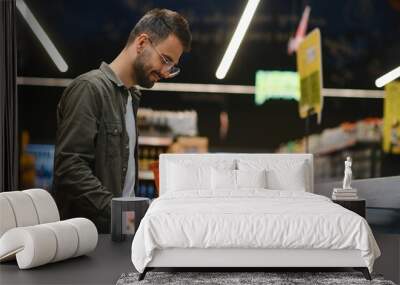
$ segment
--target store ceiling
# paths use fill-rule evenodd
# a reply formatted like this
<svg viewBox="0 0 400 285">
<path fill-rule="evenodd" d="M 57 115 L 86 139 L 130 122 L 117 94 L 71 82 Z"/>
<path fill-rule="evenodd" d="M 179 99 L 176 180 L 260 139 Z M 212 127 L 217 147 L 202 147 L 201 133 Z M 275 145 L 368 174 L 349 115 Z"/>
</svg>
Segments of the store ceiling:
<svg viewBox="0 0 400 285">
<path fill-rule="evenodd" d="M 237 84 L 253 85 L 256 70 L 295 70 L 295 57 L 287 55 L 287 41 L 294 32 L 305 5 L 312 7 L 308 31 L 315 27 L 321 28 L 323 54 L 324 86 L 330 88 L 352 88 L 373 89 L 375 78 L 400 64 L 400 0 L 344 0 L 328 1 L 312 0 L 308 1 L 292 0 L 262 0 L 228 74 L 224 80 L 215 79 L 216 70 L 247 1 L 239 0 L 220 1 L 208 0 L 167 1 L 101 0 L 70 1 L 64 0 L 25 0 L 27 4 L 68 64 L 69 70 L 65 73 L 60 73 L 19 13 L 17 22 L 18 32 L 18 75 L 23 76 L 72 78 L 93 68 L 97 68 L 102 61 L 110 62 L 124 45 L 130 31 L 139 18 L 151 8 L 162 7 L 173 9 L 185 14 L 189 20 L 193 34 L 193 51 L 182 58 L 183 73 L 174 81 L 179 82 Z"/>
</svg>

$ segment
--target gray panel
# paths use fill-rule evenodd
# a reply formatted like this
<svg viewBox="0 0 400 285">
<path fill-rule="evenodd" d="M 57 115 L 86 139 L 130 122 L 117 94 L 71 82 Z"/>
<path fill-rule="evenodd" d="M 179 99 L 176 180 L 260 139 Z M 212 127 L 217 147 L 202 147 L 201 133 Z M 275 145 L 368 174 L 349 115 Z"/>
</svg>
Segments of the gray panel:
<svg viewBox="0 0 400 285">
<path fill-rule="evenodd" d="M 374 272 L 384 275 L 385 279 L 393 280 L 397 285 L 400 280 L 400 235 L 392 235 L 380 234 L 374 233 L 374 235 L 382 254 L 376 261 L 374 267 Z"/>
<path fill-rule="evenodd" d="M 394 177 L 371 178 L 369 179 L 353 180 L 352 187 L 358 189 L 358 193 L 360 197 L 366 199 L 366 203 L 367 207 L 386 208 L 396 209 L 400 209 L 400 176 L 392 176 Z M 329 197 L 331 197 L 332 192 L 333 188 L 341 188 L 342 181 L 319 183 L 315 185 L 314 190 L 315 193 Z"/>
</svg>

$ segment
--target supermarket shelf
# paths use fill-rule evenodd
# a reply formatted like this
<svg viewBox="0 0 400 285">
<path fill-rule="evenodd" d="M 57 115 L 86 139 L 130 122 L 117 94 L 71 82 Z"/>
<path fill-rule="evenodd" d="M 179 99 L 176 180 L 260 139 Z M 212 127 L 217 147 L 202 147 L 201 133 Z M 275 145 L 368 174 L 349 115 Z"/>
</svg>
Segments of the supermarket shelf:
<svg viewBox="0 0 400 285">
<path fill-rule="evenodd" d="M 357 140 L 353 139 L 355 140 L 350 140 L 342 144 L 337 145 L 326 148 L 318 151 L 314 152 L 313 153 L 318 156 L 331 154 L 332 153 L 337 152 L 342 150 L 353 146 L 356 145 L 357 141 Z"/>
<path fill-rule="evenodd" d="M 154 175 L 152 171 L 139 171 L 139 179 L 142 180 L 154 180 Z"/>
<path fill-rule="evenodd" d="M 336 152 L 342 151 L 346 149 L 364 148 L 368 147 L 373 148 L 379 148 L 380 146 L 380 142 L 372 140 L 364 140 L 362 141 L 354 139 L 353 140 L 349 140 L 349 141 L 339 145 L 332 146 L 328 148 L 314 152 L 312 152 L 315 156 L 329 155 Z"/>
<path fill-rule="evenodd" d="M 172 144 L 173 140 L 173 138 L 171 137 L 159 137 L 143 136 L 139 136 L 138 142 L 139 140 L 139 145 L 159 146 L 168 146 Z"/>
</svg>

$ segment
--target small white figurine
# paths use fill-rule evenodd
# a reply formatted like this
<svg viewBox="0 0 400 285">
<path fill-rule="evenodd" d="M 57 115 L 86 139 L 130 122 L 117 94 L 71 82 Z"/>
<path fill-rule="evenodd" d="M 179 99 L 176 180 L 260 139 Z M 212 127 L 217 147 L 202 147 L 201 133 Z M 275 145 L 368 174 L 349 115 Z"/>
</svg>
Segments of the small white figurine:
<svg viewBox="0 0 400 285">
<path fill-rule="evenodd" d="M 351 168 L 352 164 L 352 160 L 351 157 L 347 157 L 346 161 L 345 162 L 344 181 L 343 179 L 343 189 L 352 189 L 351 184 L 352 176 L 352 172 Z"/>
</svg>

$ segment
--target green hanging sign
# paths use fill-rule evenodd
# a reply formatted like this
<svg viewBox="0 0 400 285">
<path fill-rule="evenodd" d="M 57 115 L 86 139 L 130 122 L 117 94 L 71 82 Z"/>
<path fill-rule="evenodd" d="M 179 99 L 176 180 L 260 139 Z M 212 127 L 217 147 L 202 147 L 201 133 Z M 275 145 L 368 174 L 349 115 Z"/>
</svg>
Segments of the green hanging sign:
<svg viewBox="0 0 400 285">
<path fill-rule="evenodd" d="M 293 99 L 298 101 L 300 97 L 300 90 L 299 77 L 297 72 L 287 71 L 263 71 L 261 70 L 256 72 L 255 101 L 256 105 L 262 105 L 266 100 L 275 99 L 286 99 L 291 100 Z"/>
</svg>

